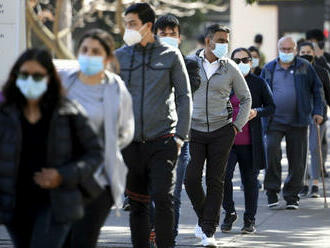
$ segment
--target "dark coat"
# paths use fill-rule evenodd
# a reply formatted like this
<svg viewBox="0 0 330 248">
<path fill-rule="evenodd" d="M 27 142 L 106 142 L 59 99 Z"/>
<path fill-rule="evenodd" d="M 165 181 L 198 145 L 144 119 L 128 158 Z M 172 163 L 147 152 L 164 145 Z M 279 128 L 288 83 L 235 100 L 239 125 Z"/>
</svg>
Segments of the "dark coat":
<svg viewBox="0 0 330 248">
<path fill-rule="evenodd" d="M 200 72 L 200 70 L 198 62 L 193 60 L 186 57 L 185 56 L 184 60 L 188 73 L 190 82 L 191 90 L 193 94 L 199 87 L 201 83 Z"/>
<path fill-rule="evenodd" d="M 251 73 L 245 77 L 252 97 L 252 104 L 251 109 L 257 109 L 257 116 L 249 122 L 252 146 L 252 152 L 253 164 L 254 168 L 260 169 L 264 169 L 266 166 L 266 152 L 264 138 L 264 132 L 261 117 L 267 117 L 273 114 L 275 110 L 275 105 L 273 99 L 272 93 L 269 87 L 265 81 L 261 78 Z"/>
<path fill-rule="evenodd" d="M 83 113 L 79 105 L 68 100 L 63 100 L 59 107 L 55 109 L 50 121 L 47 152 L 47 168 L 56 168 L 62 177 L 62 183 L 58 188 L 50 190 L 50 199 L 52 212 L 57 222 L 64 223 L 76 220 L 83 216 L 83 203 L 82 194 L 77 185 L 82 183 L 88 180 L 103 160 L 103 154 L 102 145 L 95 132 L 92 128 L 87 118 Z M 22 141 L 22 134 L 20 116 L 20 112 L 16 106 L 1 106 L 0 109 L 0 224 L 11 222 L 13 215 L 13 211 L 15 207 L 16 187 Z M 81 146 L 85 150 L 84 154 L 75 160 L 73 159 L 74 147 L 74 137 L 77 137 Z"/>
<path fill-rule="evenodd" d="M 297 122 L 293 125 L 301 127 L 307 127 L 312 121 L 312 115 L 323 115 L 324 103 L 322 97 L 322 84 L 314 68 L 307 60 L 297 57 L 296 57 L 293 64 L 294 68 L 294 75 L 296 95 L 297 105 Z M 266 64 L 262 71 L 261 76 L 268 84 L 272 91 L 273 87 L 273 82 L 275 67 L 278 62 L 278 58 Z M 265 122 L 267 128 L 272 120 L 272 118 L 268 118 Z"/>
</svg>

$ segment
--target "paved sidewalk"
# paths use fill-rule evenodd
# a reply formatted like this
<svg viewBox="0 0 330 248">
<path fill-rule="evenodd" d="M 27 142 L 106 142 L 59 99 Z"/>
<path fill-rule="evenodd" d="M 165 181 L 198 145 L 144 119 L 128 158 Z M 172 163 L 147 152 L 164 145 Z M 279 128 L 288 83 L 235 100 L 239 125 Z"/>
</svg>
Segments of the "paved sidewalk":
<svg viewBox="0 0 330 248">
<path fill-rule="evenodd" d="M 244 201 L 243 192 L 239 190 L 240 182 L 238 171 L 236 171 L 234 179 L 234 192 L 237 209 L 240 218 L 233 228 L 232 233 L 226 234 L 222 234 L 218 228 L 216 235 L 219 247 L 246 247 L 253 248 L 258 247 L 262 248 L 269 247 L 275 248 L 280 247 L 308 247 L 312 248 L 319 247 L 330 248 L 330 209 L 323 209 L 323 198 L 313 199 L 309 198 L 300 200 L 301 205 L 299 210 L 284 210 L 285 203 L 282 199 L 283 210 L 269 210 L 266 206 L 266 197 L 263 191 L 260 191 L 258 213 L 256 218 L 257 228 L 257 233 L 252 235 L 241 235 L 240 230 L 242 223 L 244 207 Z M 124 247 L 128 248 L 132 247 L 130 240 L 130 234 L 128 226 L 128 213 L 120 211 L 121 216 L 117 217 L 114 211 L 112 212 L 103 228 L 99 241 L 99 248 L 108 247 L 115 248 Z M 197 220 L 184 190 L 183 192 L 182 215 L 180 222 L 180 233 L 177 239 L 178 248 L 199 246 L 199 240 L 194 238 L 193 231 Z M 3 227 L 0 226 L 0 248 L 12 248 L 9 238 Z M 287 167 L 287 161 L 284 157 L 283 177 L 286 177 Z M 330 179 L 327 179 L 327 195 L 330 196 Z M 327 165 L 328 171 L 330 168 L 330 164 L 328 161 Z"/>
</svg>

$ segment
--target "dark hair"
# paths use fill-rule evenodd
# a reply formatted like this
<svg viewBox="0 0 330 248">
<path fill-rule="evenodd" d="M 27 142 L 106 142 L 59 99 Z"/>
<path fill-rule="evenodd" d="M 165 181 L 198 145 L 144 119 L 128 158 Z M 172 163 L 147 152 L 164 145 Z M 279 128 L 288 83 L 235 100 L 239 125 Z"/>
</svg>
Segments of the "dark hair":
<svg viewBox="0 0 330 248">
<path fill-rule="evenodd" d="M 20 91 L 16 85 L 16 82 L 18 75 L 20 69 L 24 63 L 30 61 L 34 61 L 38 62 L 41 66 L 47 70 L 48 78 L 48 87 L 39 104 L 42 112 L 48 113 L 54 110 L 54 109 L 60 102 L 64 94 L 61 82 L 54 65 L 52 59 L 51 55 L 46 50 L 40 49 L 28 49 L 17 59 L 12 68 L 9 74 L 9 76 L 3 88 L 3 92 L 4 100 L 3 105 L 15 105 L 22 109 L 26 104 L 26 99 Z"/>
<path fill-rule="evenodd" d="M 256 52 L 260 58 L 260 53 L 258 48 L 254 46 L 250 46 L 248 49 L 250 53 L 252 52 Z"/>
<path fill-rule="evenodd" d="M 305 42 L 307 41 L 299 43 L 298 48 L 298 52 L 300 52 L 301 48 L 305 46 L 307 46 L 311 47 L 312 50 L 315 50 L 313 44 L 310 42 Z"/>
<path fill-rule="evenodd" d="M 115 48 L 114 41 L 111 35 L 107 32 L 103 30 L 99 29 L 91 29 L 83 34 L 80 38 L 77 44 L 76 51 L 77 54 L 79 50 L 81 45 L 85 39 L 90 38 L 97 40 L 102 46 L 106 52 L 109 57 L 113 57 L 114 56 L 113 52 Z"/>
<path fill-rule="evenodd" d="M 256 34 L 254 38 L 254 42 L 258 44 L 261 44 L 263 41 L 263 35 L 261 34 Z"/>
<path fill-rule="evenodd" d="M 311 29 L 313 30 L 308 30 L 306 33 L 306 39 L 308 40 L 312 39 L 316 39 L 318 41 L 322 41 L 326 38 L 325 37 L 323 33 L 320 29 Z"/>
<path fill-rule="evenodd" d="M 174 15 L 168 14 L 166 15 L 162 15 L 164 16 L 159 17 L 154 26 L 154 33 L 156 34 L 158 30 L 165 30 L 166 28 L 175 29 L 173 28 L 177 27 L 180 35 L 181 32 L 180 27 L 180 23 L 178 19 Z"/>
<path fill-rule="evenodd" d="M 236 53 L 237 53 L 242 51 L 247 53 L 249 58 L 252 58 L 252 56 L 249 50 L 245 48 L 241 47 L 242 48 L 238 48 L 233 51 L 231 55 L 231 59 L 233 59 Z"/>
<path fill-rule="evenodd" d="M 214 34 L 217 32 L 221 32 L 230 33 L 230 29 L 227 27 L 223 25 L 218 24 L 214 24 L 209 26 L 208 26 L 205 31 L 204 37 L 206 38 L 207 37 L 213 38 Z"/>
<path fill-rule="evenodd" d="M 149 4 L 145 3 L 136 3 L 127 8 L 127 9 L 125 12 L 125 16 L 130 13 L 132 13 L 137 14 L 139 18 L 142 22 L 144 24 L 148 22 L 151 22 L 153 25 L 155 22 L 156 16 L 154 11 Z"/>
<path fill-rule="evenodd" d="M 204 34 L 200 34 L 197 38 L 198 43 L 199 43 L 205 46 L 205 38 Z"/>
</svg>

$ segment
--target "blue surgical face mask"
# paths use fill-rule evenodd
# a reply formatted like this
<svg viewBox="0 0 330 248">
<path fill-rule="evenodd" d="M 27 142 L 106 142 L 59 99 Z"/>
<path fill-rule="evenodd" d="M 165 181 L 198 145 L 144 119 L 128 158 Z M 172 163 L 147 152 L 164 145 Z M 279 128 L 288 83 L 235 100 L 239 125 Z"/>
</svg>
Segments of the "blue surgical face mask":
<svg viewBox="0 0 330 248">
<path fill-rule="evenodd" d="M 24 96 L 25 96 L 26 99 L 30 99 L 34 100 L 39 98 L 47 91 L 48 85 L 47 83 L 48 79 L 49 78 L 45 77 L 43 79 L 36 81 L 33 79 L 31 75 L 29 75 L 28 78 L 25 79 L 17 78 L 16 83 L 16 85 Z"/>
<path fill-rule="evenodd" d="M 242 62 L 241 61 L 238 65 L 239 68 L 243 75 L 243 76 L 247 76 L 245 75 L 249 74 L 251 68 L 249 63 L 246 63 L 246 64 Z"/>
<path fill-rule="evenodd" d="M 179 46 L 179 40 L 177 38 L 169 37 L 160 37 L 160 41 L 176 48 L 180 47 Z"/>
<path fill-rule="evenodd" d="M 101 56 L 93 56 L 79 55 L 78 58 L 78 60 L 80 67 L 81 72 L 86 75 L 89 76 L 95 75 L 101 72 L 104 68 L 103 57 Z"/>
<path fill-rule="evenodd" d="M 293 61 L 295 56 L 294 53 L 284 53 L 280 51 L 279 52 L 279 56 L 280 60 L 284 63 L 289 63 Z"/>
<path fill-rule="evenodd" d="M 252 68 L 255 68 L 259 66 L 259 58 L 252 58 Z"/>
<path fill-rule="evenodd" d="M 215 56 L 220 59 L 224 57 L 228 52 L 228 44 L 226 43 L 215 43 L 215 49 L 213 50 L 212 51 Z"/>
</svg>

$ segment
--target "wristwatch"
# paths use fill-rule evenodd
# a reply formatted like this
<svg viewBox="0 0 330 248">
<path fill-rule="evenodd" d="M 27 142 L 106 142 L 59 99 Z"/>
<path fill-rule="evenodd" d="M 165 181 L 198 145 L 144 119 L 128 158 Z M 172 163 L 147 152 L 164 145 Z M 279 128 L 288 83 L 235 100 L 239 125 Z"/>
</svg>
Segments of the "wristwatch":
<svg viewBox="0 0 330 248">
<path fill-rule="evenodd" d="M 183 146 L 184 142 L 182 139 L 176 136 L 173 137 L 173 138 L 176 143 L 181 146 Z"/>
</svg>

